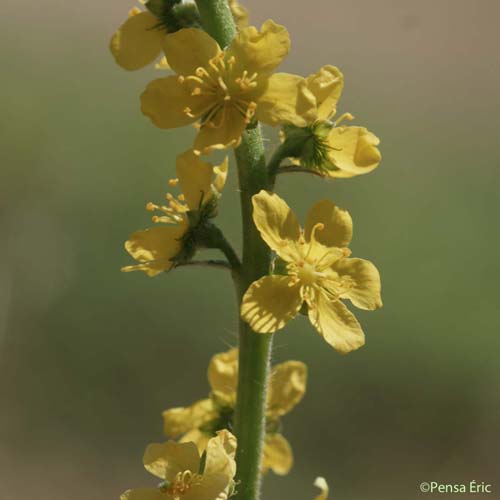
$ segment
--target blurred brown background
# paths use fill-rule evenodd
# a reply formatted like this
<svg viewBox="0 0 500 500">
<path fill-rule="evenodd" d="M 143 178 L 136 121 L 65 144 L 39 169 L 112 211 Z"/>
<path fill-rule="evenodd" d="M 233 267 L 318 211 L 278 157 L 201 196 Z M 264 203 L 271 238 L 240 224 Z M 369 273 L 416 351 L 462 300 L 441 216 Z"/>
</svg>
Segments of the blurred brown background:
<svg viewBox="0 0 500 500">
<path fill-rule="evenodd" d="M 464 483 L 474 479 L 494 484 L 489 499 L 500 498 L 499 450 L 500 372 L 498 230 L 500 163 L 500 67 L 498 23 L 500 4 L 497 0 L 379 0 L 291 2 L 247 1 L 255 24 L 269 17 L 288 26 L 293 46 L 283 70 L 307 75 L 326 62 L 340 66 L 347 81 L 339 112 L 348 111 L 382 138 L 383 164 L 375 173 L 351 180 L 326 183 L 294 174 L 279 180 L 279 191 L 302 216 L 314 200 L 329 196 L 352 213 L 355 223 L 354 254 L 375 261 L 382 273 L 385 308 L 375 313 L 357 313 L 368 335 L 365 348 L 344 358 L 330 349 L 302 317 L 275 338 L 275 361 L 297 358 L 310 365 L 309 389 L 305 400 L 283 423 L 296 455 L 296 465 L 287 479 L 268 475 L 264 499 L 313 499 L 313 477 L 324 474 L 332 486 L 334 500 L 408 500 L 421 498 L 420 481 Z M 146 443 L 161 440 L 161 410 L 191 402 L 207 393 L 205 371 L 210 356 L 236 341 L 235 305 L 229 277 L 212 270 L 180 270 L 156 279 L 119 273 L 119 267 L 131 262 L 121 244 L 132 231 L 150 225 L 144 202 L 160 200 L 174 171 L 174 157 L 190 145 L 192 129 L 169 133 L 155 129 L 139 112 L 138 95 L 156 71 L 128 73 L 115 66 L 106 44 L 134 2 L 108 1 L 21 3 L 8 0 L 2 4 L 0 149 L 2 153 L 0 178 L 0 499 L 64 500 L 117 499 L 124 489 L 155 484 L 140 465 Z M 233 167 L 219 222 L 237 245 L 239 216 Z"/>
</svg>

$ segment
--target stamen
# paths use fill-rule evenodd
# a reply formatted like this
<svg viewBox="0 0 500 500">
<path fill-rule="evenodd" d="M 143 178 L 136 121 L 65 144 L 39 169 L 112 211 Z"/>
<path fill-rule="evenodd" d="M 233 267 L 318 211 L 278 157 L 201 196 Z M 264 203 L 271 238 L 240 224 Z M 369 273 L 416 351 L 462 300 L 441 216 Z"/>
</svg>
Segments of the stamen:
<svg viewBox="0 0 500 500">
<path fill-rule="evenodd" d="M 216 63 L 220 61 L 220 57 L 215 57 L 209 60 L 209 64 L 216 73 L 220 73 L 220 69 L 218 67 Z"/>
<path fill-rule="evenodd" d="M 324 230 L 325 226 L 323 223 L 318 223 L 314 225 L 311 232 L 311 238 L 310 236 L 311 241 L 316 241 L 316 239 L 315 235 L 318 230 L 320 231 Z"/>
<path fill-rule="evenodd" d="M 212 128 L 221 128 L 225 121 L 226 115 L 227 106 L 223 105 L 225 106 L 222 106 L 222 111 L 220 114 L 219 112 L 220 118 L 218 123 L 214 122 L 214 120 L 212 120 L 207 124 Z M 214 119 L 216 116 L 218 115 L 214 115 Z M 219 109 L 220 111 L 220 106 Z"/>
<path fill-rule="evenodd" d="M 202 67 L 198 67 L 195 71 L 195 75 L 200 78 L 204 78 L 202 77 L 209 78 L 210 76 L 210 75 L 206 70 L 206 69 Z"/>
<path fill-rule="evenodd" d="M 185 107 L 183 110 L 183 111 L 188 117 L 192 118 L 196 118 L 196 114 L 195 116 L 192 112 L 192 109 L 189 107 Z"/>
<path fill-rule="evenodd" d="M 217 114 L 221 107 L 221 105 L 214 105 L 208 114 L 203 120 L 200 124 L 200 128 L 210 122 L 215 115 Z"/>
<path fill-rule="evenodd" d="M 335 126 L 338 126 L 343 120 L 352 121 L 354 118 L 355 117 L 351 114 L 347 112 L 347 113 L 342 114 L 338 119 L 333 122 Z"/>
<path fill-rule="evenodd" d="M 218 83 L 219 85 L 226 94 L 228 92 L 228 88 L 221 76 L 219 76 L 218 79 Z"/>
<path fill-rule="evenodd" d="M 169 186 L 174 187 L 178 184 L 179 180 L 178 178 L 173 178 L 168 181 Z"/>
</svg>

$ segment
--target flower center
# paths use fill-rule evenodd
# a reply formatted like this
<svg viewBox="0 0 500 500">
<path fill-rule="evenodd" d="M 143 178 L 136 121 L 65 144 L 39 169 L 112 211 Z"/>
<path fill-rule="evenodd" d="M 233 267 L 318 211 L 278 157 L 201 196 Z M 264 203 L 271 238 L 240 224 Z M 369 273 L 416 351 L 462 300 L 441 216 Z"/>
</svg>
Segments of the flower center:
<svg viewBox="0 0 500 500">
<path fill-rule="evenodd" d="M 201 477 L 199 474 L 192 473 L 190 470 L 185 470 L 187 471 L 177 473 L 177 474 L 171 483 L 165 483 L 160 486 L 160 490 L 164 493 L 169 497 L 176 499 L 188 493 L 188 492 L 192 486 L 200 481 Z"/>
<path fill-rule="evenodd" d="M 235 72 L 235 56 L 226 59 L 226 54 L 222 53 L 209 60 L 207 67 L 197 67 L 194 75 L 184 76 L 179 76 L 179 82 L 187 86 L 193 98 L 199 97 L 208 103 L 195 111 L 191 106 L 184 109 L 184 113 L 191 118 L 200 118 L 200 122 L 195 126 L 199 128 L 205 126 L 213 128 L 219 128 L 225 123 L 229 109 L 235 110 L 241 115 L 245 123 L 250 123 L 255 113 L 256 103 L 250 99 L 246 98 L 251 91 L 257 87 L 257 73 L 250 75 L 246 69 L 240 75 Z"/>
<path fill-rule="evenodd" d="M 314 284 L 317 280 L 317 279 L 323 275 L 316 270 L 314 265 L 306 262 L 299 262 L 296 269 L 296 276 L 305 286 Z"/>
</svg>

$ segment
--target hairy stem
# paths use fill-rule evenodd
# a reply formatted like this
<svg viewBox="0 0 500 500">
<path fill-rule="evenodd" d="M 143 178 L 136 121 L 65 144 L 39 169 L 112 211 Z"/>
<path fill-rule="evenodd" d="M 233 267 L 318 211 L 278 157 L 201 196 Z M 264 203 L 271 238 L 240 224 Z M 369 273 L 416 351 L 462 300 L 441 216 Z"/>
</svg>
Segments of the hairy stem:
<svg viewBox="0 0 500 500">
<path fill-rule="evenodd" d="M 235 430 L 238 441 L 237 454 L 237 500 L 259 500 L 261 476 L 260 470 L 262 450 L 265 433 L 265 421 L 267 390 L 272 339 L 272 335 L 257 334 L 244 322 L 240 319 L 239 328 L 239 373 L 237 399 L 235 414 Z M 239 279 L 236 283 L 238 299 L 238 306 L 245 291 L 252 282 L 269 272 L 270 253 L 253 222 L 251 197 L 262 189 L 268 189 L 270 185 L 260 127 L 257 125 L 244 131 L 240 145 L 235 152 L 240 186 L 243 239 L 243 253 Z M 226 0 L 196 0 L 204 29 L 223 47 L 228 46 L 237 31 Z"/>
<path fill-rule="evenodd" d="M 235 415 L 235 425 L 238 441 L 237 456 L 238 500 L 257 500 L 260 495 L 261 474 L 260 470 L 263 442 L 265 434 L 265 422 L 266 402 L 272 340 L 272 334 L 257 334 L 251 330 L 248 324 L 240 319 L 240 329 L 239 374 L 237 403 Z M 242 287 L 239 292 L 240 301 L 247 288 L 251 283 L 269 272 L 270 252 L 267 246 L 262 240 L 252 218 L 252 196 L 267 187 L 269 183 L 260 128 L 256 127 L 244 132 L 241 144 L 235 151 L 237 161 L 240 187 L 243 234 Z"/>
<path fill-rule="evenodd" d="M 196 2 L 202 23 L 203 28 L 218 42 L 221 48 L 225 48 L 232 40 L 236 33 L 236 28 L 227 0 L 196 0 Z"/>
</svg>

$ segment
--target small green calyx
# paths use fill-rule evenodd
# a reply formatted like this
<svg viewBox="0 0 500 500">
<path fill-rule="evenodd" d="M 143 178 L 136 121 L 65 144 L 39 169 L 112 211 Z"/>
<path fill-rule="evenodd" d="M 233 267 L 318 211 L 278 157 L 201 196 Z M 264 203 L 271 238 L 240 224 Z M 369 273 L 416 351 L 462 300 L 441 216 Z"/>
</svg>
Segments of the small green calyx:
<svg viewBox="0 0 500 500">
<path fill-rule="evenodd" d="M 275 255 L 271 262 L 270 273 L 270 274 L 275 275 L 281 275 L 285 276 L 288 274 L 287 267 L 287 263 L 282 259 L 276 255 Z"/>
<path fill-rule="evenodd" d="M 159 20 L 158 25 L 154 27 L 158 29 L 163 29 L 168 33 L 173 33 L 183 28 L 195 27 L 197 28 L 201 27 L 201 23 L 199 13 L 195 4 L 183 4 L 181 0 L 149 0 L 145 3 L 145 7 Z"/>
<path fill-rule="evenodd" d="M 214 208 L 207 207 L 211 202 L 205 204 L 198 210 L 190 211 L 186 213 L 188 220 L 190 226 L 182 238 L 182 249 L 171 261 L 181 264 L 188 262 L 193 259 L 197 250 L 201 249 L 220 248 L 223 237 L 221 230 L 208 220 L 214 216 Z"/>
<path fill-rule="evenodd" d="M 166 493 L 169 488 L 171 483 L 168 481 L 166 480 L 159 483 L 158 488 L 162 493 Z"/>
<path fill-rule="evenodd" d="M 310 168 L 321 172 L 329 168 L 329 154 L 331 148 L 327 141 L 328 135 L 333 127 L 332 123 L 325 121 L 318 121 L 306 127 L 298 127 L 291 125 L 284 126 L 283 130 L 285 138 L 283 146 L 284 146 L 290 157 L 298 159 L 303 167 Z"/>
</svg>

